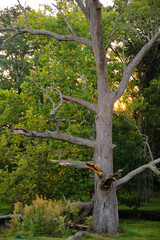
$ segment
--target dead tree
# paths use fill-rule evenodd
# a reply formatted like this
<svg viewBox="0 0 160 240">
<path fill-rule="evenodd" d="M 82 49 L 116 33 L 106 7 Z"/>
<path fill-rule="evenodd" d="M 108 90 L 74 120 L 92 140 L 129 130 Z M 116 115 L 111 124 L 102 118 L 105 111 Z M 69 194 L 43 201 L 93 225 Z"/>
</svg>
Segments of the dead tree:
<svg viewBox="0 0 160 240">
<path fill-rule="evenodd" d="M 67 35 L 62 35 L 46 30 L 36 30 L 31 28 L 27 19 L 27 13 L 22 9 L 26 19 L 26 28 L 16 28 L 16 26 L 11 26 L 0 28 L 0 32 L 13 32 L 13 34 L 4 41 L 1 48 L 3 49 L 6 42 L 20 34 L 44 35 L 53 37 L 59 41 L 72 41 L 86 46 L 92 49 L 95 58 L 97 74 L 97 79 L 98 101 L 97 105 L 88 102 L 82 99 L 64 95 L 62 93 L 63 100 L 76 104 L 80 104 L 92 111 L 96 112 L 96 140 L 92 141 L 88 139 L 81 138 L 58 132 L 46 131 L 41 131 L 27 130 L 23 128 L 16 128 L 11 130 L 11 134 L 21 134 L 27 137 L 33 137 L 52 138 L 79 145 L 87 146 L 95 150 L 95 157 L 93 165 L 86 163 L 86 165 L 77 162 L 77 166 L 86 167 L 90 167 L 96 172 L 95 177 L 95 192 L 93 205 L 93 232 L 103 233 L 107 232 L 112 235 L 116 235 L 119 228 L 119 223 L 117 197 L 116 195 L 117 187 L 125 183 L 138 174 L 148 168 L 158 174 L 160 173 L 155 165 L 160 163 L 160 158 L 138 168 L 134 170 L 119 180 L 121 171 L 115 174 L 113 172 L 113 150 L 115 146 L 112 142 L 112 130 L 113 108 L 115 103 L 122 95 L 127 87 L 131 75 L 135 68 L 160 37 L 160 32 L 158 27 L 157 32 L 153 35 L 127 66 L 126 62 L 122 78 L 118 87 L 114 91 L 110 89 L 108 78 L 106 50 L 113 39 L 115 28 L 107 46 L 104 46 L 103 42 L 102 21 L 102 4 L 97 0 L 88 0 L 84 1 L 80 0 L 75 0 L 75 1 L 87 19 L 90 30 L 90 39 L 79 36 L 77 34 L 68 21 L 61 9 L 60 12 L 62 14 L 71 33 Z M 75 165 L 75 162 L 62 162 L 62 160 L 58 163 L 70 166 Z"/>
</svg>

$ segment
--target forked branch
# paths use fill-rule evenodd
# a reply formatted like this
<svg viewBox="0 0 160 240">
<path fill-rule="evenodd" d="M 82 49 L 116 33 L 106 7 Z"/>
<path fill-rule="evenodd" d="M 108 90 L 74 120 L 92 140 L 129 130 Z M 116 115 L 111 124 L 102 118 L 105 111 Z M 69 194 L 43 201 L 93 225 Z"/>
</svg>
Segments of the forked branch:
<svg viewBox="0 0 160 240">
<path fill-rule="evenodd" d="M 156 173 L 158 175 L 160 175 L 160 171 L 157 169 L 155 165 L 159 163 L 160 163 L 160 158 L 159 158 L 155 160 L 150 162 L 150 163 L 143 165 L 136 169 L 132 171 L 125 176 L 119 180 L 118 180 L 116 184 L 117 186 L 118 187 L 123 184 L 127 182 L 135 176 L 147 169 L 149 169 Z"/>
<path fill-rule="evenodd" d="M 52 104 L 53 108 L 53 109 L 50 113 L 51 116 L 55 116 L 54 115 L 59 108 L 63 105 L 63 101 L 62 94 L 57 88 L 54 88 L 50 87 L 50 89 L 56 90 L 58 93 L 60 97 L 60 104 L 56 107 L 55 108 L 55 103 L 54 102 L 50 97 L 48 92 L 45 88 L 39 87 L 37 83 L 32 79 L 28 76 L 28 79 L 34 83 L 38 89 L 45 91 L 46 95 L 46 96 Z"/>
</svg>

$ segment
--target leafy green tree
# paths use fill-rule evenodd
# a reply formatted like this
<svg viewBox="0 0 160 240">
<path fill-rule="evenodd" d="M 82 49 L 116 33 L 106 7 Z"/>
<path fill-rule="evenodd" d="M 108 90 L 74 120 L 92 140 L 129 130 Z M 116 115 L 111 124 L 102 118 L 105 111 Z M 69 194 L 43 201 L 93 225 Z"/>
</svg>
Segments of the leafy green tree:
<svg viewBox="0 0 160 240">
<path fill-rule="evenodd" d="M 145 93 L 147 93 L 153 86 L 152 82 L 157 82 L 154 80 L 159 78 L 158 74 L 160 70 L 159 67 L 159 40 L 137 66 L 133 75 L 130 84 L 130 97 L 132 100 L 132 102 L 128 101 L 128 98 L 124 99 L 132 116 L 136 120 L 136 124 L 139 128 L 139 133 L 145 136 L 144 141 L 148 138 L 147 142 L 150 146 L 151 152 L 146 144 L 145 153 L 147 157 L 147 154 L 149 158 L 155 158 L 159 156 L 158 146 L 159 144 L 159 125 L 158 121 L 154 122 L 152 115 L 154 116 L 153 112 L 150 112 L 149 107 L 150 106 L 149 102 L 155 101 L 155 105 L 157 105 L 155 99 L 159 97 L 157 89 L 155 92 L 155 97 L 153 93 L 149 95 Z M 159 2 L 155 1 L 132 1 L 132 5 L 128 7 L 127 11 L 125 12 L 124 17 L 127 21 L 128 26 L 124 24 L 125 28 L 129 28 L 130 30 L 129 39 L 125 31 L 123 34 L 123 41 L 125 42 L 125 46 L 124 50 L 125 54 L 125 60 L 126 62 L 130 61 L 131 57 L 136 55 L 136 52 L 153 36 L 156 29 L 158 28 L 160 20 L 158 12 L 159 12 L 160 6 Z M 143 187 L 147 190 L 148 187 L 148 197 L 145 193 L 145 196 L 146 201 L 151 193 L 150 189 L 152 184 L 149 183 L 153 181 L 151 173 L 147 173 L 148 179 L 145 177 Z M 117 8 L 121 4 L 119 1 L 115 1 Z M 159 120 L 159 112 L 157 111 L 156 119 Z M 118 46 L 116 50 L 120 56 Z M 137 10 L 135 14 L 135 9 L 139 9 Z"/>
</svg>

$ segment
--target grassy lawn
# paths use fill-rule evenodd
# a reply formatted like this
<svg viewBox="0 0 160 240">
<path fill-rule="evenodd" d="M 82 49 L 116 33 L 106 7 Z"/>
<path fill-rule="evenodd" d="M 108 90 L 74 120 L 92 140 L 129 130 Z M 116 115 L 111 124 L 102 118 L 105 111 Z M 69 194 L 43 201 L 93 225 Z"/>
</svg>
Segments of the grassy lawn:
<svg viewBox="0 0 160 240">
<path fill-rule="evenodd" d="M 113 238 L 114 237 L 109 237 L 106 235 L 89 235 L 85 237 L 81 238 L 81 240 L 114 240 L 119 239 L 124 240 L 122 239 L 131 240 L 156 240 L 160 239 L 160 222 L 156 222 L 139 220 L 125 220 L 127 221 L 121 220 L 121 228 L 125 233 Z M 16 240 L 20 239 L 27 240 L 65 240 L 68 238 L 61 238 L 41 237 L 26 237 L 22 235 L 16 234 L 14 235 L 16 236 L 8 237 L 6 236 L 0 237 L 0 240 Z"/>
<path fill-rule="evenodd" d="M 85 238 L 81 238 L 81 240 L 114 240 L 119 239 L 124 240 L 122 239 L 131 240 L 156 240 L 160 239 L 160 222 L 156 222 L 137 220 L 128 220 L 124 221 L 121 221 L 121 227 L 122 229 L 125 233 L 113 238 L 114 237 L 108 237 L 104 235 L 100 236 L 92 236 L 94 235 L 83 237 Z"/>
</svg>

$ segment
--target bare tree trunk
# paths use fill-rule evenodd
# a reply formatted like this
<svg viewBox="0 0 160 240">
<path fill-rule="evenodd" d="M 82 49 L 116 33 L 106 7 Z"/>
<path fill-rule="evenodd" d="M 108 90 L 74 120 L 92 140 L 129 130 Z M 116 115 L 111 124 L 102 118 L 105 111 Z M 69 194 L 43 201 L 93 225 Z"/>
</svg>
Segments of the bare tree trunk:
<svg viewBox="0 0 160 240">
<path fill-rule="evenodd" d="M 112 132 L 112 128 L 113 106 L 113 94 L 109 93 L 105 96 L 101 93 L 99 97 L 99 102 L 100 102 L 98 110 L 98 115 L 96 120 L 97 140 L 97 146 L 95 158 L 95 162 L 102 170 L 103 168 L 103 173 L 104 177 L 108 178 L 113 172 L 113 155 Z M 118 214 L 118 208 L 116 192 L 116 187 L 114 182 L 108 190 L 104 189 L 99 178 L 95 175 L 95 198 L 93 214 L 93 228 L 94 232 L 103 233 L 107 232 L 111 235 L 117 234 L 119 225 Z"/>
<path fill-rule="evenodd" d="M 106 232 L 111 235 L 116 235 L 118 232 L 119 225 L 118 208 L 116 192 L 115 184 L 113 183 L 111 187 L 108 191 L 101 189 L 98 185 L 96 188 L 96 196 L 94 205 L 93 218 L 94 222 L 93 224 L 93 228 L 94 232 L 102 233 L 106 233 Z"/>
</svg>

